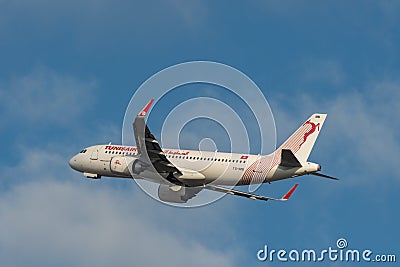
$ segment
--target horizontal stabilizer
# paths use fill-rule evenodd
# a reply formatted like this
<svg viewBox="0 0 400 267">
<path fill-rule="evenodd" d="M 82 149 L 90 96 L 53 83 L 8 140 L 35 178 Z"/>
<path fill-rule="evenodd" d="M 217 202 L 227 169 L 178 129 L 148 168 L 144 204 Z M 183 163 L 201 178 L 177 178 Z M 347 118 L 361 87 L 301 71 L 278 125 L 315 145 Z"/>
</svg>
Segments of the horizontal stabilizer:
<svg viewBox="0 0 400 267">
<path fill-rule="evenodd" d="M 302 167 L 302 165 L 290 149 L 282 149 L 281 156 L 281 161 L 280 166 L 293 168 L 296 167 Z"/>
<path fill-rule="evenodd" d="M 339 178 L 337 178 L 330 176 L 320 173 L 316 173 L 318 172 L 314 173 L 309 173 L 312 175 L 321 177 L 330 179 L 335 180 L 339 180 Z"/>
</svg>

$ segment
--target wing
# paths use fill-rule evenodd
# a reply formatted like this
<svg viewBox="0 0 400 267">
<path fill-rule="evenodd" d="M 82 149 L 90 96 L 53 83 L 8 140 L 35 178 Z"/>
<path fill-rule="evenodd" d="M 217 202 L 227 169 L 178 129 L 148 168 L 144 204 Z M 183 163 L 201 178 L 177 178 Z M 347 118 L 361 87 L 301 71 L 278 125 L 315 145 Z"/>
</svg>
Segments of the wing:
<svg viewBox="0 0 400 267">
<path fill-rule="evenodd" d="M 140 155 L 139 159 L 142 163 L 149 164 L 151 163 L 155 170 L 169 181 L 174 184 L 181 184 L 176 178 L 174 178 L 174 174 L 182 174 L 180 170 L 173 165 L 166 157 L 160 146 L 158 141 L 150 131 L 146 124 L 144 117 L 145 117 L 152 104 L 155 99 L 151 99 L 149 102 L 137 116 L 133 124 L 133 127 L 138 153 Z"/>
<path fill-rule="evenodd" d="M 240 196 L 249 198 L 255 200 L 265 200 L 263 201 L 274 200 L 284 201 L 288 200 L 298 186 L 298 184 L 295 184 L 287 193 L 280 198 L 275 198 L 253 194 L 245 192 L 227 188 L 226 187 L 211 185 L 206 185 L 205 188 L 211 190 L 220 192 L 228 194 Z"/>
<path fill-rule="evenodd" d="M 206 185 L 203 187 L 182 187 L 183 183 L 177 179 L 174 175 L 182 175 L 182 172 L 167 159 L 157 140 L 148 128 L 144 119 L 154 100 L 153 98 L 149 102 L 137 116 L 133 124 L 134 134 L 140 161 L 146 165 L 151 165 L 154 167 L 155 171 L 162 175 L 166 180 L 173 184 L 172 186 L 164 185 L 159 187 L 159 197 L 166 201 L 183 203 L 195 196 L 203 189 L 206 189 L 220 192 L 249 198 L 255 200 L 275 200 L 284 201 L 288 200 L 299 184 L 295 184 L 282 198 L 275 198 L 248 193 L 233 189 L 226 188 L 221 186 L 210 185 Z"/>
</svg>

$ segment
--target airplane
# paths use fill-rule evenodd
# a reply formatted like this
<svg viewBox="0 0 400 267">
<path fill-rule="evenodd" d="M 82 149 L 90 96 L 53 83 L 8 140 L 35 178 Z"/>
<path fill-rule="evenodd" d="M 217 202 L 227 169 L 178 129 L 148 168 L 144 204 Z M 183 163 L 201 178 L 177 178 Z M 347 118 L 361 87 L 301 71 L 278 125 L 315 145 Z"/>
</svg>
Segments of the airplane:
<svg viewBox="0 0 400 267">
<path fill-rule="evenodd" d="M 250 199 L 267 201 L 272 200 L 287 201 L 299 185 L 297 183 L 285 194 L 280 199 L 237 190 L 232 187 L 254 184 L 269 183 L 280 180 L 306 175 L 312 175 L 337 180 L 337 178 L 320 173 L 321 165 L 307 161 L 316 140 L 328 114 L 313 114 L 277 149 L 273 153 L 262 156 L 258 155 L 203 151 L 162 148 L 158 141 L 150 131 L 145 121 L 145 117 L 155 99 L 151 99 L 136 117 L 133 123 L 133 129 L 136 146 L 128 146 L 107 144 L 91 146 L 84 149 L 70 159 L 69 164 L 71 168 L 82 173 L 88 178 L 99 179 L 103 176 L 121 178 L 142 179 L 159 184 L 158 195 L 160 200 L 173 203 L 185 203 L 194 197 L 202 190 L 211 190 L 237 196 L 246 197 Z"/>
</svg>

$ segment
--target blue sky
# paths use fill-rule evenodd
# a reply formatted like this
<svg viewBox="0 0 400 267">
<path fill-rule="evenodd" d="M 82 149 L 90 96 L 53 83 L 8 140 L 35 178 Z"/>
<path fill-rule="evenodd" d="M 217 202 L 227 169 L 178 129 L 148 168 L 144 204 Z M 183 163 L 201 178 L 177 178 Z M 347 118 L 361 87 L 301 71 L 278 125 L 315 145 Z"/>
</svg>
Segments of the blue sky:
<svg viewBox="0 0 400 267">
<path fill-rule="evenodd" d="M 399 162 L 400 40 L 400 3 L 393 1 L 254 1 L 244 4 L 227 1 L 149 1 L 142 3 L 103 0 L 95 1 L 14 1 L 0 0 L 0 102 L 2 151 L 0 165 L 0 266 L 205 266 L 276 266 L 278 262 L 258 262 L 256 254 L 265 244 L 276 249 L 321 249 L 335 245 L 337 238 L 346 237 L 350 248 L 370 249 L 377 253 L 395 253 L 399 257 L 398 227 L 400 220 L 398 209 L 400 182 Z M 159 203 L 145 195 L 133 181 L 106 179 L 91 181 L 69 168 L 67 160 L 84 146 L 109 142 L 120 143 L 124 112 L 134 91 L 153 74 L 169 66 L 192 60 L 210 60 L 230 65 L 247 74 L 261 89 L 268 100 L 275 117 L 278 144 L 285 140 L 313 112 L 328 112 L 328 117 L 310 159 L 321 164 L 325 173 L 342 178 L 337 182 L 310 177 L 298 178 L 299 187 L 291 200 L 285 203 L 265 203 L 227 196 L 212 205 L 193 209 L 174 208 Z M 179 100 L 208 93 L 229 104 L 232 96 L 222 90 L 206 88 L 166 97 L 179 104 Z M 284 192 L 295 182 L 291 180 L 264 185 L 256 192 L 275 196 Z M 174 106 L 163 101 L 156 110 L 166 113 Z M 156 135 L 164 117 L 151 119 Z M 216 141 L 222 149 L 230 147 L 222 137 Z M 252 144 L 251 151 L 258 154 L 259 145 Z M 238 113 L 247 114 L 248 110 L 239 108 Z M 295 263 L 302 267 L 308 263 Z"/>
</svg>

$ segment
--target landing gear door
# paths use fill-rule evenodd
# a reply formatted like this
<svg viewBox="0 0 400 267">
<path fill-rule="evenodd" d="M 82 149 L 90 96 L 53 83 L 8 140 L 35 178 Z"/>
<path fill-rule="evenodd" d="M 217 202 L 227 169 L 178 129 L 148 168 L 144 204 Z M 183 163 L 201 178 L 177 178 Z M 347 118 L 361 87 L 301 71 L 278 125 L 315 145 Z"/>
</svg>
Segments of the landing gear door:
<svg viewBox="0 0 400 267">
<path fill-rule="evenodd" d="M 98 149 L 96 148 L 92 153 L 90 159 L 93 160 L 97 160 L 98 158 Z"/>
</svg>

